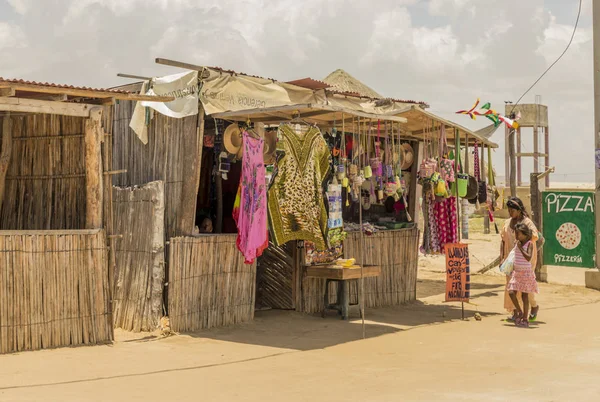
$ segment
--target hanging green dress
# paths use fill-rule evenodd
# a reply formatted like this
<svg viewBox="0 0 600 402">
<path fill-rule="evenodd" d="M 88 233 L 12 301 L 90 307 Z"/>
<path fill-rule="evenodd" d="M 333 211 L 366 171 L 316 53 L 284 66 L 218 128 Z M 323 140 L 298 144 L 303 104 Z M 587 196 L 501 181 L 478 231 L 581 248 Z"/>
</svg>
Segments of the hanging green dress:
<svg viewBox="0 0 600 402">
<path fill-rule="evenodd" d="M 272 241 L 277 245 L 282 245 L 293 240 L 307 240 L 313 242 L 318 250 L 323 250 L 327 248 L 327 213 L 324 202 L 324 184 L 330 169 L 330 152 L 326 142 L 318 128 L 314 126 L 304 126 L 299 130 L 287 124 L 283 124 L 279 127 L 279 132 L 285 154 L 278 162 L 277 169 L 271 186 L 268 193 L 268 214 Z"/>
</svg>

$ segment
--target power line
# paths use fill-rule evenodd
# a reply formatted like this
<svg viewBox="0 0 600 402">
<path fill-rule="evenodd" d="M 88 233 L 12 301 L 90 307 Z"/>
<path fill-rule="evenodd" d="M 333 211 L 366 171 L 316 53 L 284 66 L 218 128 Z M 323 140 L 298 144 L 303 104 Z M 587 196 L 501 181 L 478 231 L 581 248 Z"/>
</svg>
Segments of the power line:
<svg viewBox="0 0 600 402">
<path fill-rule="evenodd" d="M 523 94 L 517 101 L 513 106 L 512 111 L 511 109 L 511 114 L 519 103 L 523 98 L 550 70 L 556 64 L 557 64 L 566 53 L 570 47 L 572 43 L 577 29 L 581 14 L 583 0 L 579 0 L 579 5 L 577 17 L 573 31 L 570 39 L 565 49 L 562 53 L 544 72 Z"/>
</svg>

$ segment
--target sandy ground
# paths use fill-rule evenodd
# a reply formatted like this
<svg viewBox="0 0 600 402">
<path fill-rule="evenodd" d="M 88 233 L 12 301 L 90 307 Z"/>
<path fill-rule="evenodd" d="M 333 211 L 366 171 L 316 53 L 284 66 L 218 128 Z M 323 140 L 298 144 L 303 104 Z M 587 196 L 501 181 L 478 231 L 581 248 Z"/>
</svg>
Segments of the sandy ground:
<svg viewBox="0 0 600 402">
<path fill-rule="evenodd" d="M 362 326 L 357 317 L 346 323 L 332 316 L 325 319 L 283 311 L 258 312 L 254 322 L 241 326 L 162 338 L 154 334 L 132 334 L 117 332 L 117 342 L 109 346 L 85 347 L 16 354 L 0 357 L 0 401 L 252 401 L 392 401 L 403 400 L 436 401 L 595 401 L 600 390 L 597 375 L 600 362 L 600 293 L 580 287 L 541 283 L 540 321 L 529 330 L 519 329 L 503 321 L 502 298 L 504 278 L 496 271 L 486 275 L 473 275 L 473 305 L 465 305 L 467 320 L 461 321 L 461 305 L 443 303 L 444 282 L 443 257 L 421 258 L 417 302 L 397 308 L 366 310 L 366 339 L 362 340 Z M 498 243 L 496 236 L 474 235 L 470 243 L 474 271 L 496 258 Z M 472 318 L 477 310 L 484 318 L 480 322 Z"/>
</svg>

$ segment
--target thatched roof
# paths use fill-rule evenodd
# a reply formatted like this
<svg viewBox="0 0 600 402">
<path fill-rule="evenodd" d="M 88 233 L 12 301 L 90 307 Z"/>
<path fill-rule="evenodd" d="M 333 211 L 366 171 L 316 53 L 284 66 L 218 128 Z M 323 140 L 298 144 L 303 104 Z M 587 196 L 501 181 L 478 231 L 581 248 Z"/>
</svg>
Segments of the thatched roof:
<svg viewBox="0 0 600 402">
<path fill-rule="evenodd" d="M 338 90 L 342 92 L 356 93 L 371 98 L 382 98 L 384 97 L 357 79 L 352 76 L 342 69 L 338 69 L 327 76 L 323 81 Z"/>
</svg>

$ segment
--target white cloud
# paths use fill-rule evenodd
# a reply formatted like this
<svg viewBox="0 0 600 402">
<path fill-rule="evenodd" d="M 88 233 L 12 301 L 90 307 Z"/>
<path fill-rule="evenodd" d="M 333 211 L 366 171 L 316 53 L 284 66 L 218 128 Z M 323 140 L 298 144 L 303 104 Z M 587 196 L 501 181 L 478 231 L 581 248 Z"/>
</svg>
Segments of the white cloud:
<svg viewBox="0 0 600 402">
<path fill-rule="evenodd" d="M 32 4 L 32 0 L 7 0 L 7 1 L 13 8 L 18 14 L 25 15 L 30 9 Z"/>
<path fill-rule="evenodd" d="M 121 72 L 143 75 L 167 74 L 179 70 L 153 64 L 157 56 L 198 64 L 215 65 L 253 74 L 286 80 L 309 76 L 321 79 L 336 68 L 343 68 L 385 96 L 428 101 L 434 110 L 466 126 L 474 123 L 453 112 L 471 105 L 477 97 L 490 101 L 495 108 L 502 109 L 504 100 L 515 100 L 564 49 L 572 28 L 570 20 L 576 10 L 576 2 L 550 2 L 542 0 L 327 0 L 68 0 L 56 1 L 8 0 L 18 14 L 17 21 L 0 21 L 0 46 L 9 57 L 0 58 L 0 71 L 6 76 L 97 86 L 108 86 L 123 83 L 115 74 Z M 589 0 L 585 0 L 580 30 L 570 51 L 523 101 L 532 102 L 536 94 L 541 94 L 551 113 L 553 160 L 560 172 L 593 170 L 592 139 L 592 60 Z M 569 146 L 571 134 L 584 144 L 581 148 Z M 497 169 L 503 171 L 503 159 L 498 152 Z M 473 128 L 482 127 L 486 122 L 478 119 Z M 496 140 L 504 141 L 501 132 Z"/>
<path fill-rule="evenodd" d="M 472 15 L 476 12 L 473 7 L 468 7 L 474 0 L 430 0 L 429 5 L 429 13 L 434 16 L 445 16 L 450 15 L 455 16 L 460 14 L 465 11 Z"/>
<path fill-rule="evenodd" d="M 17 26 L 8 23 L 0 22 L 0 50 L 4 50 L 14 48 L 22 48 L 26 46 L 27 39 L 23 31 Z"/>
</svg>

